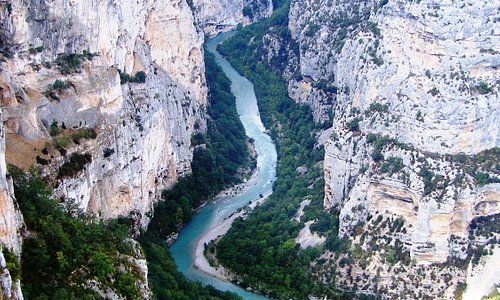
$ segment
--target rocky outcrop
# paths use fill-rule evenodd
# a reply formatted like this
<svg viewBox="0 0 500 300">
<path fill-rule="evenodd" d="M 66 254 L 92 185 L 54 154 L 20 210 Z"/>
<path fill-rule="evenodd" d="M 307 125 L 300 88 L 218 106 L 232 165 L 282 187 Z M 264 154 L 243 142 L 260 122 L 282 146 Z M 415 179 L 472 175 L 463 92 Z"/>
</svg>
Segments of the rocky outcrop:
<svg viewBox="0 0 500 300">
<path fill-rule="evenodd" d="M 172 185 L 178 177 L 189 173 L 192 151 L 190 140 L 193 133 L 204 129 L 206 98 L 203 57 L 203 35 L 194 28 L 194 18 L 188 4 L 183 1 L 140 1 L 115 4 L 89 1 L 67 2 L 62 1 L 27 3 L 13 1 L 3 16 L 3 21 L 8 22 L 9 49 L 14 56 L 3 63 L 2 82 L 2 102 L 7 134 L 7 159 L 12 163 L 25 167 L 38 163 L 44 166 L 44 174 L 54 181 L 56 195 L 77 203 L 82 210 L 107 219 L 135 211 L 141 216 L 150 209 L 157 192 Z M 60 169 L 74 153 L 79 155 L 90 154 L 86 165 L 61 175 Z M 75 138 L 74 134 L 83 129 L 97 133 L 91 138 Z M 136 72 L 143 72 L 142 80 L 134 80 Z M 56 125 L 57 135 L 51 134 L 51 125 Z"/>
<path fill-rule="evenodd" d="M 200 0 L 191 0 L 190 4 L 196 19 L 196 25 L 209 35 L 216 35 L 217 33 L 235 29 L 239 24 L 246 25 L 253 22 L 267 17 L 272 13 L 273 9 L 271 0 L 239 0 L 235 1 L 223 0 L 212 1 Z"/>
<path fill-rule="evenodd" d="M 395 295 L 404 290 L 380 279 L 390 261 L 394 263 L 391 249 L 396 249 L 427 270 L 455 259 L 465 259 L 473 253 L 478 245 L 491 244 L 498 233 L 491 232 L 480 238 L 471 233 L 471 225 L 476 219 L 498 214 L 500 172 L 498 168 L 500 137 L 497 121 L 500 117 L 498 92 L 499 38 L 494 21 L 499 12 L 493 4 L 486 1 L 471 3 L 464 1 L 292 1 L 289 17 L 289 28 L 293 37 L 300 45 L 299 75 L 289 89 L 296 90 L 295 95 L 313 95 L 314 89 L 334 92 L 332 134 L 325 146 L 325 209 L 340 209 L 340 234 L 365 251 L 373 252 L 371 268 L 380 268 L 377 287 L 367 287 L 366 291 L 372 292 L 383 287 L 385 295 Z M 450 298 L 459 282 L 455 281 L 432 291 L 426 288 L 415 293 Z M 429 278 L 429 284 L 435 284 L 437 277 L 452 274 L 465 281 L 463 269 L 446 265 Z M 389 230 L 385 235 L 381 226 L 395 219 L 401 220 L 400 234 Z M 347 273 L 340 272 L 334 282 L 340 288 L 348 282 Z M 404 261 L 398 273 L 407 278 L 414 272 L 402 267 Z M 312 103 L 318 104 L 322 97 L 313 96 Z M 355 289 L 366 282 L 356 280 Z M 363 238 L 355 236 L 364 231 Z"/>
<path fill-rule="evenodd" d="M 5 130 L 0 125 L 0 245 L 0 272 L 1 278 L 0 283 L 3 296 L 7 299 L 23 299 L 21 289 L 20 280 L 11 276 L 4 253 L 11 253 L 9 260 L 19 259 L 21 253 L 23 230 L 24 232 L 24 223 L 22 215 L 18 207 L 14 194 L 12 180 L 6 176 L 7 170 L 5 160 Z"/>
</svg>

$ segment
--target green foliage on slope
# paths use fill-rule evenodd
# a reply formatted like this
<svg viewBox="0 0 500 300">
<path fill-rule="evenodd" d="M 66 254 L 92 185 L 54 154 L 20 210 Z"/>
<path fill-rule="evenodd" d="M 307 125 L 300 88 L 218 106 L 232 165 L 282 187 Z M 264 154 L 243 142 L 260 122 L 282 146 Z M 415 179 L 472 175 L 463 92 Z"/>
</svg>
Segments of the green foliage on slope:
<svg viewBox="0 0 500 300">
<path fill-rule="evenodd" d="M 157 239 L 152 238 L 149 234 L 141 239 L 141 244 L 145 252 L 148 263 L 148 277 L 149 283 L 154 295 L 154 299 L 163 300 L 186 300 L 190 299 L 209 300 L 231 300 L 242 299 L 237 296 L 228 292 L 223 292 L 216 290 L 212 287 L 204 287 L 200 284 L 187 280 L 184 275 L 176 270 L 176 265 L 171 257 L 166 244 Z"/>
<path fill-rule="evenodd" d="M 51 198 L 52 191 L 46 181 L 34 170 L 26 173 L 12 166 L 9 171 L 14 181 L 15 194 L 30 234 L 24 241 L 21 261 L 22 271 L 22 289 L 26 299 L 101 299 L 96 293 L 84 286 L 88 280 L 95 279 L 103 285 L 109 287 L 127 299 L 140 299 L 139 289 L 135 285 L 134 267 L 127 264 L 119 255 L 130 253 L 130 244 L 126 241 L 127 235 L 127 227 L 125 223 L 118 220 L 107 222 L 89 222 L 85 220 L 82 214 L 72 217 L 65 211 L 61 205 Z"/>
</svg>

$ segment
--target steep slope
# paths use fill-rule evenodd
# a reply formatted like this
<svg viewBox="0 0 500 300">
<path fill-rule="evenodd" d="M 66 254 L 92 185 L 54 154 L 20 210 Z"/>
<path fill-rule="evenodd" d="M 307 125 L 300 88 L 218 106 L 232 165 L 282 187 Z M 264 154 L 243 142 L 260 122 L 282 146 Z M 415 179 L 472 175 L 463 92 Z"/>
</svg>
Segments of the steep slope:
<svg viewBox="0 0 500 300">
<path fill-rule="evenodd" d="M 444 1 L 296 1 L 292 4 L 289 27 L 300 44 L 300 73 L 316 82 L 324 79 L 338 90 L 334 106 L 333 133 L 325 146 L 325 209 L 340 209 L 340 234 L 351 241 L 354 248 L 370 254 L 356 257 L 352 265 L 332 273 L 328 264 L 322 272 L 333 285 L 389 295 L 426 296 L 451 298 L 459 282 L 465 282 L 465 267 L 446 263 L 455 259 L 461 261 L 482 251 L 484 245 L 493 243 L 499 230 L 490 228 L 478 234 L 472 221 L 479 217 L 498 228 L 498 220 L 494 217 L 485 218 L 499 213 L 498 206 L 500 195 L 498 160 L 500 108 L 498 98 L 498 34 L 494 25 L 498 15 L 498 9 L 490 2 Z M 417 288 L 411 291 L 404 287 L 408 284 Z"/>
<path fill-rule="evenodd" d="M 187 2 L 192 6 L 196 21 L 198 27 L 202 28 L 205 33 L 209 35 L 215 35 L 220 32 L 235 29 L 239 24 L 246 25 L 269 16 L 273 10 L 273 4 L 271 0 L 219 0 L 215 1 L 199 0 L 192 0 Z"/>
<path fill-rule="evenodd" d="M 268 15 L 272 9 L 271 1 L 241 1 L 237 3 L 197 1 L 195 7 L 191 1 L 156 1 L 152 0 L 107 2 L 91 1 L 24 1 L 11 0 L 0 2 L 0 99 L 2 107 L 2 118 L 0 156 L 0 181 L 3 198 L 0 241 L 18 257 L 21 250 L 22 217 L 16 207 L 11 182 L 5 178 L 6 162 L 27 170 L 31 165 L 39 168 L 44 179 L 50 182 L 55 195 L 68 211 L 78 215 L 82 212 L 92 218 L 111 219 L 121 216 L 130 216 L 136 220 L 134 228 L 147 226 L 153 204 L 163 190 L 172 187 L 180 177 L 190 174 L 195 144 L 192 138 L 206 130 L 207 91 L 203 52 L 204 30 L 213 34 L 236 27 L 237 22 L 248 23 Z M 139 246 L 132 256 L 119 256 L 133 260 L 133 269 L 140 269 L 135 282 L 143 297 L 151 297 L 146 278 L 148 272 Z M 22 297 L 17 278 L 10 279 L 7 268 L 12 262 L 10 252 L 4 251 L 0 260 L 3 275 L 2 288 L 7 298 L 12 288 L 14 298 Z M 102 280 L 86 282 L 97 292 L 112 298 L 116 297 L 116 290 L 105 290 Z M 208 12 L 201 7 L 218 6 L 220 11 Z M 26 247 L 36 252 L 38 245 Z M 174 215 L 164 216 L 174 220 Z M 10 288 L 11 281 L 17 285 Z"/>
<path fill-rule="evenodd" d="M 1 283 L 1 290 L 5 299 L 22 299 L 20 281 L 13 272 L 11 264 L 18 265 L 17 261 L 20 255 L 22 246 L 22 238 L 25 229 L 22 215 L 18 207 L 14 194 L 12 179 L 6 176 L 7 170 L 5 160 L 5 132 L 0 125 L 0 241 L 1 245 L 0 258 L 0 273 L 2 277 Z"/>
<path fill-rule="evenodd" d="M 62 2 L 10 3 L 4 10 L 3 19 L 8 25 L 6 52 L 11 51 L 14 56 L 2 64 L 2 102 L 7 135 L 7 158 L 9 162 L 24 167 L 34 164 L 49 165 L 43 169 L 46 177 L 59 180 L 55 193 L 67 201 L 75 201 L 82 210 L 106 218 L 110 218 L 136 211 L 140 216 L 149 210 L 157 191 L 172 185 L 178 177 L 190 172 L 192 153 L 190 142 L 192 134 L 204 128 L 206 97 L 202 49 L 203 37 L 194 26 L 190 7 L 184 2 L 125 2 L 117 5 L 80 2 L 76 3 Z M 79 155 L 89 154 L 88 158 L 78 166 L 70 166 L 69 172 L 61 172 L 61 168 L 75 152 Z M 126 83 L 127 75 L 142 72 L 143 78 L 137 82 Z M 83 128 L 94 131 L 89 137 L 85 130 L 82 138 L 78 135 Z"/>
<path fill-rule="evenodd" d="M 241 31 L 226 54 L 234 56 L 233 61 L 244 72 L 268 76 L 268 66 L 287 80 L 289 96 L 297 102 L 310 105 L 315 121 L 333 125 L 318 136 L 318 146 L 325 144 L 324 174 L 325 184 L 324 208 L 331 216 L 320 215 L 306 205 L 299 207 L 304 214 L 317 220 L 304 226 L 326 237 L 321 255 L 308 266 L 313 279 L 327 289 L 332 288 L 391 297 L 451 299 L 462 293 L 465 287 L 467 267 L 475 268 L 481 256 L 489 254 L 498 242 L 500 185 L 499 120 L 498 82 L 499 40 L 495 25 L 499 11 L 492 3 L 461 1 L 291 1 L 288 28 L 274 22 L 264 30 L 258 26 L 251 32 Z M 244 254 L 239 247 L 228 264 L 248 277 L 244 262 L 235 258 Z M 266 220 L 252 220 L 237 228 L 232 240 L 247 228 L 265 228 Z M 318 240 L 316 235 L 305 241 L 302 234 L 295 241 L 304 244 Z M 267 207 L 269 215 L 280 213 L 277 205 Z M 277 287 L 287 285 L 283 278 L 273 277 Z M 245 282 L 260 280 L 259 274 L 251 274 Z M 288 198 L 289 210 L 300 209 Z M 274 92 L 273 81 L 264 89 Z M 308 251 L 296 251 L 296 255 L 307 255 Z M 290 232 L 283 228 L 280 237 Z M 257 253 L 268 251 L 259 246 Z M 251 266 L 262 263 L 258 258 Z M 287 109 L 283 104 L 278 110 Z"/>
</svg>

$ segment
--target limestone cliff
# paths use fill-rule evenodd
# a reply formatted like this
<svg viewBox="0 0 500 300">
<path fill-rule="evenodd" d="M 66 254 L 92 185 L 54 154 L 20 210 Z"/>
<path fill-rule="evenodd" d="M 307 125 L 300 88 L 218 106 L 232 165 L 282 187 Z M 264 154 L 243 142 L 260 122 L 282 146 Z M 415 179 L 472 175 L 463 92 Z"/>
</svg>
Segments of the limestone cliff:
<svg viewBox="0 0 500 300">
<path fill-rule="evenodd" d="M 218 0 L 214 1 L 200 0 L 191 0 L 190 4 L 196 19 L 196 23 L 207 35 L 214 35 L 220 32 L 234 29 L 240 24 L 245 25 L 269 16 L 272 12 L 273 8 L 271 0 Z"/>
<path fill-rule="evenodd" d="M 12 259 L 18 259 L 21 252 L 22 242 L 22 238 L 24 230 L 24 224 L 22 215 L 17 205 L 13 189 L 12 180 L 6 176 L 7 170 L 5 160 L 5 132 L 0 125 L 0 242 L 1 246 L 0 257 L 0 269 L 1 279 L 0 284 L 3 297 L 10 299 L 22 299 L 20 280 L 11 276 L 11 272 L 8 267 L 5 255 L 8 252 L 12 253 L 9 258 Z"/>
<path fill-rule="evenodd" d="M 474 224 L 479 219 L 495 226 L 500 205 L 499 162 L 500 133 L 498 123 L 500 112 L 498 93 L 500 40 L 495 23 L 499 16 L 498 8 L 489 1 L 326 1 L 292 1 L 289 17 L 289 28 L 300 46 L 299 75 L 288 84 L 292 94 L 309 96 L 313 108 L 324 99 L 311 93 L 315 89 L 334 92 L 332 134 L 325 146 L 325 209 L 340 209 L 340 235 L 351 240 L 358 254 L 352 266 L 340 267 L 332 275 L 331 266 L 337 262 L 327 252 L 322 258 L 331 262 L 320 272 L 323 279 L 339 287 L 392 296 L 423 297 L 451 298 L 458 284 L 465 281 L 465 267 L 449 261 L 461 261 L 490 247 L 498 237 L 498 231 L 478 233 Z M 407 284 L 417 288 L 406 289 Z"/>
<path fill-rule="evenodd" d="M 148 1 L 113 3 L 86 1 L 26 2 L 14 1 L 3 7 L 4 34 L 8 37 L 4 53 L 7 57 L 2 66 L 2 101 L 7 141 L 7 161 L 25 167 L 36 164 L 44 165 L 44 174 L 54 182 L 58 196 L 75 202 L 85 211 L 109 218 L 135 211 L 142 215 L 150 209 L 153 199 L 161 189 L 171 186 L 179 176 L 189 173 L 192 154 L 190 139 L 193 133 L 204 128 L 206 97 L 203 57 L 203 35 L 195 28 L 191 9 L 185 1 Z M 61 173 L 61 167 L 68 164 L 73 154 L 88 156 L 87 160 L 71 172 Z M 137 72 L 142 72 L 142 80 L 135 80 Z"/>
</svg>

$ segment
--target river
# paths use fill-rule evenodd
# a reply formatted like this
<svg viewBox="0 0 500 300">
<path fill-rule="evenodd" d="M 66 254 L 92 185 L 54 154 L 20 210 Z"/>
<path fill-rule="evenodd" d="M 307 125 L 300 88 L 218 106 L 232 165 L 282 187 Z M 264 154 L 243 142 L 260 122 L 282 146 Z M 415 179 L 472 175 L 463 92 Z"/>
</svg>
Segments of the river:
<svg viewBox="0 0 500 300">
<path fill-rule="evenodd" d="M 197 242 L 211 229 L 222 222 L 226 218 L 251 201 L 258 200 L 260 194 L 267 194 L 272 192 L 272 183 L 276 178 L 276 166 L 277 156 L 276 149 L 269 135 L 264 133 L 265 129 L 260 117 L 253 85 L 249 80 L 239 74 L 216 50 L 217 45 L 234 34 L 234 32 L 220 34 L 208 42 L 207 47 L 208 51 L 214 54 L 217 62 L 231 82 L 231 89 L 236 98 L 236 105 L 238 113 L 245 129 L 247 136 L 255 140 L 254 144 L 257 152 L 257 176 L 254 183 L 240 194 L 230 198 L 218 199 L 205 205 L 180 232 L 178 240 L 171 247 L 171 252 L 179 270 L 190 279 L 207 285 L 211 285 L 220 290 L 233 292 L 241 296 L 245 299 L 269 299 L 262 296 L 251 293 L 229 282 L 221 280 L 198 270 L 194 268 L 194 261 Z"/>
</svg>

